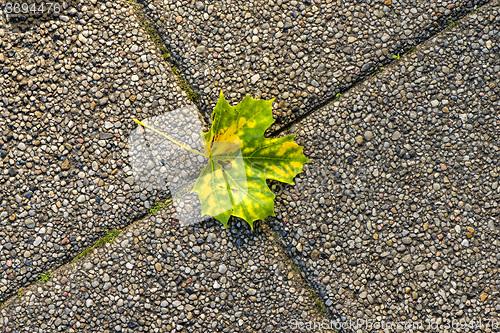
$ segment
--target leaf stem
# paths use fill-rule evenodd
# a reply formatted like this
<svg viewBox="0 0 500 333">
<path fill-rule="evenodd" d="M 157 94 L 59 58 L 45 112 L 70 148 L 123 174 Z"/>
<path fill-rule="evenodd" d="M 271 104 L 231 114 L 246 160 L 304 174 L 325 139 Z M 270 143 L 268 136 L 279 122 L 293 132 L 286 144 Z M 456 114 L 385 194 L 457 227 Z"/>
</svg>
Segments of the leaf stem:
<svg viewBox="0 0 500 333">
<path fill-rule="evenodd" d="M 180 143 L 161 132 L 152 127 L 147 125 L 143 123 L 137 119 L 134 119 L 135 122 L 163 136 L 172 142 L 187 150 L 197 154 L 208 158 L 208 156 L 193 149 Z"/>
</svg>

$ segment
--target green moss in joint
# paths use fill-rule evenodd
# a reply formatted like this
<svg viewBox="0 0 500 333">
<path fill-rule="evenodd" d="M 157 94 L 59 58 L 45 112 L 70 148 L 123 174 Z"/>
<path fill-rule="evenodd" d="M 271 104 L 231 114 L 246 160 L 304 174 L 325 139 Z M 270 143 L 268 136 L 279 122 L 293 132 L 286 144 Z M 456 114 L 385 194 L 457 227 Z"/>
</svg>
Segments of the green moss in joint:
<svg viewBox="0 0 500 333">
<path fill-rule="evenodd" d="M 48 281 L 52 276 L 51 277 L 51 272 L 49 271 L 45 272 L 47 273 L 43 273 L 41 274 L 39 279 L 38 282 L 42 282 L 44 283 Z"/>
<path fill-rule="evenodd" d="M 122 231 L 117 229 L 111 230 L 105 229 L 106 235 L 101 238 L 95 242 L 96 243 L 92 246 L 87 248 L 77 255 L 72 261 L 73 262 L 74 262 L 83 257 L 93 252 L 96 248 L 104 246 L 106 243 L 110 243 L 114 241 L 114 240 Z"/>
<path fill-rule="evenodd" d="M 88 247 L 90 248 L 87 248 L 77 255 L 72 261 L 73 262 L 74 262 L 79 259 L 85 256 L 86 256 L 92 252 L 93 252 L 94 248 L 92 247 Z"/>
<path fill-rule="evenodd" d="M 154 206 L 149 209 L 150 213 L 150 215 L 152 215 L 159 211 L 159 210 L 168 206 L 168 204 L 173 200 L 171 199 L 170 199 L 165 202 L 156 202 L 155 200 Z"/>
<path fill-rule="evenodd" d="M 144 26 L 149 36 L 150 36 L 162 55 L 162 58 L 166 61 L 170 61 L 172 57 L 168 49 L 162 44 L 161 39 L 155 29 L 151 28 L 150 24 L 144 21 Z M 175 65 L 170 62 L 173 74 L 178 77 L 179 84 L 182 90 L 184 90 L 187 94 L 189 99 L 194 102 L 198 99 L 198 95 L 190 88 L 185 79 L 181 76 L 179 69 Z"/>
<path fill-rule="evenodd" d="M 324 315 L 326 315 L 326 310 L 323 304 L 319 298 L 316 295 L 312 289 L 309 290 L 312 299 L 313 299 L 315 306 L 318 311 Z"/>
<path fill-rule="evenodd" d="M 101 238 L 94 244 L 94 248 L 102 247 L 103 246 L 107 243 L 109 243 L 113 242 L 116 237 L 121 233 L 121 230 L 116 230 L 118 229 L 112 230 L 105 229 L 106 235 Z"/>
</svg>

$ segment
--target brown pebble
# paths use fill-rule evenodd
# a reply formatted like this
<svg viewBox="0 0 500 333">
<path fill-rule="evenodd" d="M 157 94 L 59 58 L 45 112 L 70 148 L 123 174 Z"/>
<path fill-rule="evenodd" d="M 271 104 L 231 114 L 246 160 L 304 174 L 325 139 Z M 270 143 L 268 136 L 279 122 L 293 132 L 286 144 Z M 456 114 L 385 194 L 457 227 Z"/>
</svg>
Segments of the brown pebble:
<svg viewBox="0 0 500 333">
<path fill-rule="evenodd" d="M 311 254 L 311 257 L 313 260 L 317 260 L 319 258 L 320 254 L 321 253 L 317 250 L 313 250 Z"/>
<path fill-rule="evenodd" d="M 61 165 L 61 167 L 64 171 L 65 170 L 69 169 L 70 163 L 68 159 L 66 159 L 66 161 L 65 159 Z"/>
</svg>

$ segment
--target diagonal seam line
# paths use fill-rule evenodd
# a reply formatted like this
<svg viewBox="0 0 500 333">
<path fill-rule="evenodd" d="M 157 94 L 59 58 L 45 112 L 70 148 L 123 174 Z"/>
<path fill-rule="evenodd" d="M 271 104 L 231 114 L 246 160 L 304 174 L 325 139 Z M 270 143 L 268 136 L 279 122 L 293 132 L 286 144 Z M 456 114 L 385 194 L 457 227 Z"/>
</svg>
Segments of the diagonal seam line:
<svg viewBox="0 0 500 333">
<path fill-rule="evenodd" d="M 294 125 L 300 122 L 323 108 L 337 99 L 335 95 L 325 99 L 301 115 L 298 115 L 285 124 L 278 124 L 278 128 L 268 133 L 268 137 L 275 137 L 289 129 Z M 449 26 L 442 24 L 437 24 L 434 29 L 434 33 L 426 33 L 425 36 L 417 36 L 413 39 L 409 38 L 403 38 L 402 41 L 413 40 L 417 42 L 414 46 L 407 45 L 407 48 L 403 48 L 400 50 L 400 54 L 404 55 L 414 48 L 423 45 L 443 33 L 447 32 Z M 495 5 L 495 0 L 490 0 L 483 3 L 482 1 L 472 1 L 464 5 L 472 5 L 477 8 L 470 10 L 465 8 L 456 12 L 457 16 L 450 15 L 449 18 L 455 20 L 455 27 L 459 26 L 465 23 L 463 20 L 476 10 L 487 6 L 491 4 Z M 369 80 L 372 79 L 373 72 L 364 74 L 359 80 L 354 82 L 351 86 L 343 88 L 338 93 L 342 95 Z M 379 68 L 382 66 L 391 66 L 399 61 L 395 59 L 387 59 L 384 61 L 377 61 L 374 68 Z M 433 22 L 419 30 L 427 31 L 426 28 L 432 28 Z M 335 90 L 331 90 L 330 91 L 335 92 Z"/>
</svg>

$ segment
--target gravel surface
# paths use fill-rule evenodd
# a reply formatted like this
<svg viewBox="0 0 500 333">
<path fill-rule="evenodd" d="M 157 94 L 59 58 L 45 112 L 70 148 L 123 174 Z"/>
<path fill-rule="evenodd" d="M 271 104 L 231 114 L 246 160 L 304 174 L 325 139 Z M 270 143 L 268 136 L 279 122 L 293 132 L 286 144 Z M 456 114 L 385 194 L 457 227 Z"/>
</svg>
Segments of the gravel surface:
<svg viewBox="0 0 500 333">
<path fill-rule="evenodd" d="M 144 0 L 147 15 L 161 36 L 190 85 L 200 97 L 200 109 L 208 121 L 221 89 L 231 103 L 236 104 L 248 94 L 255 98 L 269 99 L 277 97 L 275 105 L 276 129 L 319 105 L 378 69 L 395 55 L 419 43 L 447 26 L 451 20 L 485 1 L 382 1 L 343 1 L 323 0 L 301 1 L 278 0 L 226 1 L 204 1 Z"/>
<path fill-rule="evenodd" d="M 28 284 L 69 260 L 100 237 L 104 229 L 123 227 L 144 215 L 154 199 L 166 194 L 143 190 L 137 183 L 128 157 L 128 135 L 136 127 L 131 118 L 146 119 L 190 104 L 127 1 L 107 2 L 94 0 L 65 11 L 59 20 L 26 25 L 0 23 L 0 302 L 24 289 L 0 308 L 0 331 L 201 332 L 293 332 L 291 321 L 321 321 L 309 291 L 269 233 L 259 229 L 252 233 L 244 225 L 233 226 L 229 232 L 211 221 L 181 229 L 166 210 L 136 223 L 111 244 L 78 261 L 58 269 L 47 283 Z M 396 320 L 499 320 L 500 174 L 500 87 L 500 6 L 495 1 L 384 71 L 291 128 L 313 162 L 277 200 L 277 218 L 272 222 L 288 249 L 331 311 L 349 319 Z M 233 104 L 247 94 L 268 99 L 276 96 L 277 127 L 283 126 L 379 68 L 394 55 L 437 33 L 453 18 L 481 2 L 351 2 L 278 0 L 262 2 L 145 1 L 147 12 L 191 85 L 200 93 L 201 112 L 208 118 L 221 88 Z"/>
<path fill-rule="evenodd" d="M 304 151 L 313 162 L 306 167 L 307 171 L 296 178 L 297 186 L 289 186 L 277 200 L 277 219 L 272 223 L 331 311 L 343 313 L 352 320 L 369 319 L 381 322 L 406 320 L 416 322 L 428 320 L 451 324 L 451 320 L 500 321 L 499 265 L 500 259 L 500 98 L 500 4 L 495 1 L 427 43 L 372 79 L 353 89 L 334 102 L 292 127 L 291 132 L 297 131 L 296 142 L 305 146 Z"/>
<path fill-rule="evenodd" d="M 308 290 L 303 288 L 297 275 L 282 253 L 280 246 L 260 228 L 253 232 L 243 225 L 238 226 L 239 231 L 227 231 L 218 223 L 207 222 L 193 227 L 181 228 L 170 220 L 167 209 L 154 216 L 134 224 L 111 243 L 90 255 L 55 272 L 49 282 L 34 285 L 0 308 L 0 332 L 7 332 L 146 332 L 295 332 L 290 324 L 292 320 L 304 321 L 321 320 Z"/>
<path fill-rule="evenodd" d="M 155 193 L 142 190 L 134 182 L 127 154 L 127 136 L 136 125 L 131 118 L 142 119 L 190 104 L 184 92 L 180 90 L 173 75 L 142 28 L 127 1 L 99 2 L 93 0 L 79 7 L 66 9 L 60 20 L 33 23 L 30 27 L 0 23 L 0 186 L 0 302 L 17 291 L 22 285 L 39 277 L 41 272 L 57 267 L 91 244 L 105 228 L 123 227 L 146 212 Z"/>
</svg>

